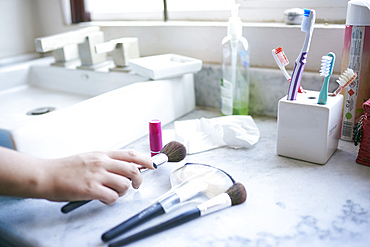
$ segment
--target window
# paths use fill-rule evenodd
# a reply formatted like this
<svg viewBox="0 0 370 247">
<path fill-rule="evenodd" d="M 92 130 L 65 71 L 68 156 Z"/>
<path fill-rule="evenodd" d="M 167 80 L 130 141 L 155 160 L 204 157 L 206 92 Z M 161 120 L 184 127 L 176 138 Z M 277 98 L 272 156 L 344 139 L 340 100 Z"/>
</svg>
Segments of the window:
<svg viewBox="0 0 370 247">
<path fill-rule="evenodd" d="M 234 0 L 138 0 L 134 1 L 130 0 L 85 0 L 85 4 L 88 12 L 90 12 L 92 21 L 113 20 L 164 20 L 164 12 L 167 12 L 167 16 L 168 20 L 179 21 L 227 21 L 230 15 L 230 4 L 234 3 Z M 283 12 L 287 9 L 295 7 L 302 8 L 314 8 L 317 13 L 317 22 L 344 23 L 346 13 L 346 9 L 348 0 L 235 0 L 236 3 L 240 4 L 240 8 L 239 15 L 244 22 L 284 22 L 284 17 Z"/>
<path fill-rule="evenodd" d="M 292 8 L 302 8 L 315 9 L 316 13 L 316 23 L 323 23 L 327 22 L 332 23 L 343 23 L 345 22 L 347 6 L 348 0 L 236 0 L 241 6 L 241 15 L 244 21 L 249 21 L 253 22 L 257 21 L 262 22 L 283 22 L 284 14 L 283 16 L 284 10 Z"/>
<path fill-rule="evenodd" d="M 86 9 L 90 14 L 92 22 L 86 25 L 98 25 L 105 34 L 105 39 L 109 40 L 124 37 L 138 37 L 141 57 L 168 53 L 173 53 L 201 59 L 204 64 L 220 64 L 220 46 L 222 38 L 227 34 L 226 22 L 230 16 L 230 3 L 234 3 L 234 0 L 105 0 L 59 0 L 69 5 L 69 1 L 84 1 Z M 276 64 L 271 55 L 271 49 L 282 45 L 291 62 L 286 69 L 291 69 L 295 65 L 293 61 L 301 49 L 304 36 L 298 25 L 294 26 L 284 24 L 284 10 L 294 7 L 316 9 L 316 25 L 310 51 L 310 58 L 305 67 L 306 71 L 318 71 L 322 55 L 332 51 L 340 58 L 342 53 L 344 34 L 344 25 L 335 25 L 345 23 L 347 4 L 349 0 L 235 0 L 240 5 L 239 14 L 243 22 L 243 34 L 248 40 L 251 50 L 251 66 L 262 68 L 277 68 Z M 340 59 L 337 58 L 334 73 L 340 73 Z M 68 19 L 68 7 L 63 7 L 65 13 L 64 18 Z M 167 10 L 168 22 L 163 22 L 165 10 Z"/>
<path fill-rule="evenodd" d="M 93 21 L 99 20 L 163 20 L 163 15 L 164 9 L 163 0 L 134 0 L 136 1 L 128 0 L 103 0 L 105 1 L 97 0 L 85 0 L 86 7 L 88 12 L 90 12 Z"/>
</svg>

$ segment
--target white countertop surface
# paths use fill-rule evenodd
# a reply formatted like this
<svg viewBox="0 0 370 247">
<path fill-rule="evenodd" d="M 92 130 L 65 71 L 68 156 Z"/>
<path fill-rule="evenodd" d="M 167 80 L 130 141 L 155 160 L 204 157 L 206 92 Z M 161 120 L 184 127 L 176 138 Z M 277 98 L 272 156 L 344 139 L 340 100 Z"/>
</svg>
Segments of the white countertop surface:
<svg viewBox="0 0 370 247">
<path fill-rule="evenodd" d="M 127 194 L 110 206 L 94 201 L 68 214 L 62 214 L 60 208 L 65 204 L 38 199 L 0 198 L 0 236 L 10 236 L 36 246 L 107 246 L 100 240 L 101 234 L 152 204 L 156 199 L 171 188 L 169 178 L 171 171 L 189 162 L 208 164 L 222 169 L 229 173 L 237 182 L 241 182 L 246 188 L 249 197 L 245 203 L 197 219 L 167 231 L 134 243 L 129 246 L 213 246 L 352 246 L 369 246 L 370 238 L 370 167 L 360 165 L 355 162 L 358 150 L 352 143 L 340 140 L 338 149 L 324 166 L 279 156 L 276 153 L 276 118 L 253 116 L 261 134 L 259 142 L 252 149 L 236 149 L 224 147 L 197 154 L 189 155 L 181 163 L 169 163 L 162 166 L 157 170 L 143 174 L 143 183 L 138 190 L 130 189 Z M 196 203 L 192 202 L 165 215 L 158 217 L 124 235 L 125 236 L 173 217 Z M 190 119 L 204 117 L 218 117 L 220 113 L 211 108 L 199 108 L 181 119 Z M 145 136 L 127 147 L 149 155 L 149 139 Z M 174 124 L 169 124 L 163 129 L 172 129 Z"/>
</svg>

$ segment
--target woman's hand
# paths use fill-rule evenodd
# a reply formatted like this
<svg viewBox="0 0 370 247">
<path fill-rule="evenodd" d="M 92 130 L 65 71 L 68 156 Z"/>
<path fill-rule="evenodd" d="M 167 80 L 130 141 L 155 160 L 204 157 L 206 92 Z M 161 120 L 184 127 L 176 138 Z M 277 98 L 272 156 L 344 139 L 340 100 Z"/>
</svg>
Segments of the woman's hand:
<svg viewBox="0 0 370 247">
<path fill-rule="evenodd" d="M 73 201 L 97 199 L 107 204 L 111 204 L 121 196 L 125 194 L 131 185 L 136 189 L 141 185 L 142 179 L 138 166 L 154 169 L 152 162 L 150 158 L 130 150 L 115 150 L 100 152 L 93 152 L 76 155 L 64 158 L 47 160 L 30 157 L 11 150 L 0 148 L 0 155 L 1 159 L 6 162 L 0 161 L 0 174 L 5 170 L 6 178 L 3 183 L 0 175 L 0 194 L 28 197 L 43 198 L 54 201 Z"/>
<path fill-rule="evenodd" d="M 154 169 L 152 162 L 150 158 L 130 150 L 111 150 L 113 151 L 87 153 L 50 161 L 50 164 L 44 164 L 46 172 L 44 176 L 45 186 L 51 186 L 47 191 L 48 199 L 53 200 L 67 200 L 71 201 L 97 199 L 107 204 L 111 204 L 121 196 L 125 194 L 131 185 L 136 190 L 142 182 L 142 177 L 137 165 L 147 168 Z"/>
</svg>

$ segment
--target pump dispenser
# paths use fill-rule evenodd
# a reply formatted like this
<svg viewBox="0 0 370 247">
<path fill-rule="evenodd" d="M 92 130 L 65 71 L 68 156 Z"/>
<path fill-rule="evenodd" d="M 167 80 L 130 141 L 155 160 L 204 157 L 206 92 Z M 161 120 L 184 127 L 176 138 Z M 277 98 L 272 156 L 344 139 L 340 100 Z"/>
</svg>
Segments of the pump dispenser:
<svg viewBox="0 0 370 247">
<path fill-rule="evenodd" d="M 249 57 L 248 42 L 242 35 L 242 22 L 240 17 L 238 17 L 238 11 L 239 5 L 235 3 L 231 8 L 231 16 L 228 21 L 227 36 L 222 41 L 222 68 L 221 91 L 221 111 L 223 115 L 248 115 L 249 95 L 249 74 L 248 70 L 249 66 Z"/>
<path fill-rule="evenodd" d="M 228 25 L 228 35 L 231 35 L 233 39 L 239 39 L 242 35 L 242 23 L 241 19 L 238 15 L 238 12 L 239 4 L 233 4 L 231 8 L 231 17 L 229 18 Z"/>
</svg>

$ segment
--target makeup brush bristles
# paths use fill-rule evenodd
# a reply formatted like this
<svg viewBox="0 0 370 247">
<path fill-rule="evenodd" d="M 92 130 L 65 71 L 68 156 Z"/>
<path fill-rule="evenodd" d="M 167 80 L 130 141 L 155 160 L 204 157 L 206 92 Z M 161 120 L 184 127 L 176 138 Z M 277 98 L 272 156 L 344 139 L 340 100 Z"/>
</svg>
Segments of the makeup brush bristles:
<svg viewBox="0 0 370 247">
<path fill-rule="evenodd" d="M 182 160 L 186 157 L 186 153 L 187 153 L 186 149 L 184 145 L 176 141 L 171 141 L 164 146 L 160 152 L 166 154 L 168 157 L 168 161 L 171 162 L 178 162 Z"/>
<path fill-rule="evenodd" d="M 232 202 L 232 206 L 244 203 L 247 197 L 247 193 L 245 187 L 240 183 L 235 183 L 234 185 L 229 188 L 226 192 L 230 197 Z"/>
</svg>

